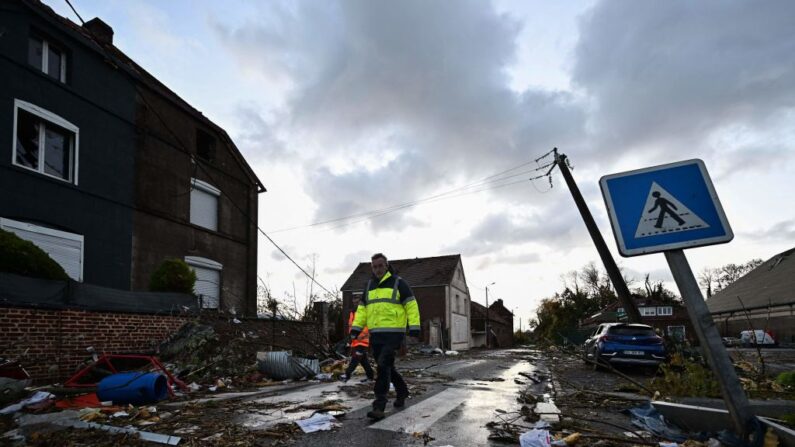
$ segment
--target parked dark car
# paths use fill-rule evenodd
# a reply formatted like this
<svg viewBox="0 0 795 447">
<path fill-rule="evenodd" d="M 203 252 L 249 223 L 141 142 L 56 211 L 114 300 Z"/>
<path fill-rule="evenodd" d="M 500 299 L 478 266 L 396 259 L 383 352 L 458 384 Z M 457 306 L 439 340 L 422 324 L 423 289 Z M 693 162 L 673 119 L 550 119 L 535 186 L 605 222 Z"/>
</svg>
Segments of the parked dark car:
<svg viewBox="0 0 795 447">
<path fill-rule="evenodd" d="M 663 338 L 657 335 L 652 327 L 644 324 L 604 323 L 597 328 L 590 338 L 585 341 L 583 348 L 583 358 L 600 363 L 621 364 L 627 364 L 651 366 L 656 366 L 667 359 L 667 353 L 663 342 Z M 588 363 L 593 365 L 594 369 L 598 369 L 598 365 Z"/>
</svg>

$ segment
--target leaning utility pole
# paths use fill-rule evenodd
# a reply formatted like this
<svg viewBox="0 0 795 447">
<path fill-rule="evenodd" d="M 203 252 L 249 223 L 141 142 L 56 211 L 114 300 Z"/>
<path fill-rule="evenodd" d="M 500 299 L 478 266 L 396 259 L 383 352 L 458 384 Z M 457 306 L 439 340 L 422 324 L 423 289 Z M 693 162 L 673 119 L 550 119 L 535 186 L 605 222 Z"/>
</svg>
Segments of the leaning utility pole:
<svg viewBox="0 0 795 447">
<path fill-rule="evenodd" d="M 553 149 L 555 159 L 555 163 L 559 168 L 569 188 L 573 198 L 595 245 L 608 275 L 625 310 L 629 321 L 632 323 L 641 323 L 641 317 L 638 309 L 635 303 L 632 299 L 627 286 L 584 200 L 577 185 L 574 180 L 568 166 L 567 158 L 565 154 L 558 154 L 557 148 Z"/>
</svg>

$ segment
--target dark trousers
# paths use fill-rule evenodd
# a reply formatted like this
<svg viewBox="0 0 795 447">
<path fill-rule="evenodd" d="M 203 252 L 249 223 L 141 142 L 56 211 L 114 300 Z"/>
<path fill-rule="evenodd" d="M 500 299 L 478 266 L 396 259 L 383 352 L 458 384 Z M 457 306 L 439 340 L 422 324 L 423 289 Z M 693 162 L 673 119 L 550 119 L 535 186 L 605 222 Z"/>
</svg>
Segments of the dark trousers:
<svg viewBox="0 0 795 447">
<path fill-rule="evenodd" d="M 403 338 L 403 334 L 376 334 L 371 334 L 371 344 L 377 365 L 377 376 L 374 388 L 375 399 L 373 403 L 373 409 L 385 410 L 390 383 L 394 384 L 396 393 L 398 399 L 406 398 L 409 394 L 407 385 L 394 366 L 396 353 L 400 348 Z"/>
<path fill-rule="evenodd" d="M 368 379 L 373 379 L 375 375 L 373 370 L 369 362 L 367 355 L 368 347 L 358 346 L 353 349 L 349 365 L 345 372 L 346 377 L 349 378 L 358 365 L 361 364 L 365 372 Z"/>
</svg>

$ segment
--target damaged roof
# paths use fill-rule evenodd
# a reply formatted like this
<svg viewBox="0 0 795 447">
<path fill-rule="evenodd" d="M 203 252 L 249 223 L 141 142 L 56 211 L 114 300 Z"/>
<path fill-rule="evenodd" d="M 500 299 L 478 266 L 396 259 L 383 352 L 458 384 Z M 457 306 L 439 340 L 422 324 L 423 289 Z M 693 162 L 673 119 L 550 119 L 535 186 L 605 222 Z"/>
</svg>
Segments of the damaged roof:
<svg viewBox="0 0 795 447">
<path fill-rule="evenodd" d="M 456 270 L 461 261 L 461 254 L 432 257 L 394 260 L 389 260 L 390 265 L 398 276 L 404 279 L 412 287 L 435 286 L 451 284 Z M 340 289 L 344 291 L 362 291 L 365 287 L 372 274 L 370 262 L 363 262 L 358 265 Z"/>
<path fill-rule="evenodd" d="M 476 320 L 482 319 L 485 320 L 486 316 L 486 307 L 474 301 L 470 301 L 471 319 Z M 490 305 L 490 311 L 488 316 L 489 322 L 498 322 L 507 325 L 511 325 L 513 321 L 509 322 L 498 313 L 492 310 Z"/>
<path fill-rule="evenodd" d="M 740 311 L 744 308 L 751 310 L 770 306 L 795 305 L 795 247 L 774 256 L 753 270 L 707 300 L 707 304 L 711 313 Z"/>
<path fill-rule="evenodd" d="M 113 67 L 122 69 L 136 81 L 145 86 L 192 116 L 216 132 L 220 138 L 230 149 L 233 157 L 253 183 L 257 186 L 258 192 L 266 192 L 265 187 L 244 157 L 227 132 L 204 115 L 129 57 L 111 42 L 104 41 L 96 36 L 89 30 L 56 13 L 52 8 L 38 0 L 24 0 L 19 2 L 44 20 L 66 32 L 86 47 L 94 51 Z M 96 18 L 87 22 L 99 21 L 108 26 Z"/>
</svg>

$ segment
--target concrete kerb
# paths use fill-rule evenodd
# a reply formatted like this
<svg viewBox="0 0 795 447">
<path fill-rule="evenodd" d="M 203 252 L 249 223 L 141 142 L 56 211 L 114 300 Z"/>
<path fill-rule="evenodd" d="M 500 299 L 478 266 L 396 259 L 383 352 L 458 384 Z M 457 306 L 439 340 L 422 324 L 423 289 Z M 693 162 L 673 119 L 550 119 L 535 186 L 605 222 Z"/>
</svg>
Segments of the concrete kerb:
<svg viewBox="0 0 795 447">
<path fill-rule="evenodd" d="M 669 421 L 685 431 L 692 432 L 706 431 L 711 432 L 717 432 L 732 427 L 732 421 L 728 411 L 724 408 L 714 408 L 659 401 L 651 401 L 652 405 Z M 795 447 L 795 431 L 765 417 L 758 416 L 757 418 L 763 425 L 772 429 L 779 438 L 779 447 Z"/>
</svg>

